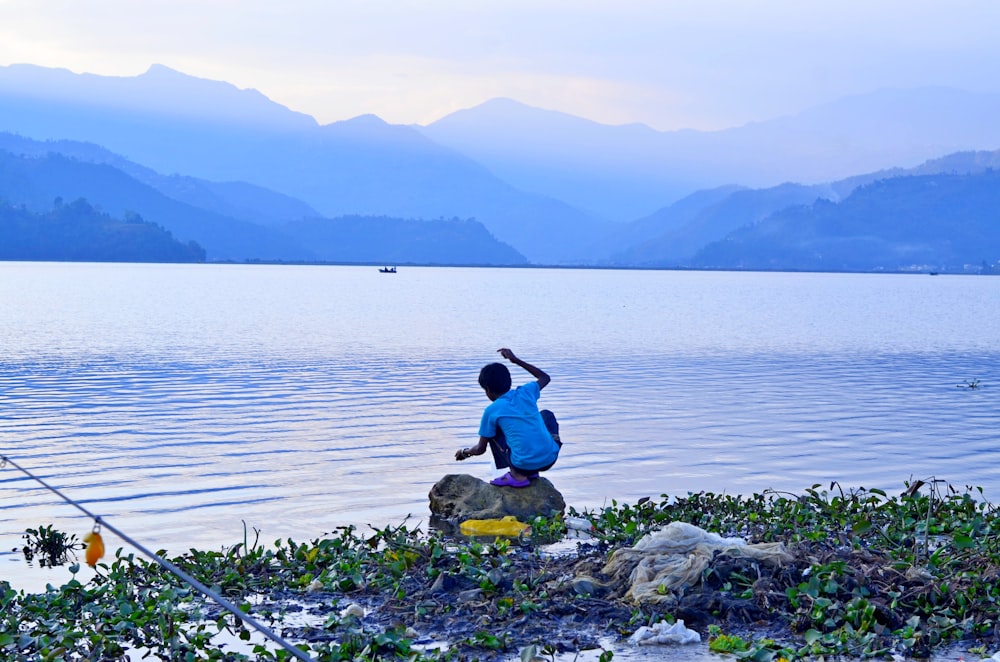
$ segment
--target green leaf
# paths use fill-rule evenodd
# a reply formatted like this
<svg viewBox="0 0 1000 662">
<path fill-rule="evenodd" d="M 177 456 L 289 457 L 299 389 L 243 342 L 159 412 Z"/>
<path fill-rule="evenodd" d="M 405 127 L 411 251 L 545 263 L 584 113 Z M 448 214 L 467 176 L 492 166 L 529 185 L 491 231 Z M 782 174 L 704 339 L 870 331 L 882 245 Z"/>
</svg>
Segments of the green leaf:
<svg viewBox="0 0 1000 662">
<path fill-rule="evenodd" d="M 852 524 L 852 534 L 859 536 L 868 533 L 872 528 L 871 522 L 864 519 L 857 519 Z"/>
</svg>

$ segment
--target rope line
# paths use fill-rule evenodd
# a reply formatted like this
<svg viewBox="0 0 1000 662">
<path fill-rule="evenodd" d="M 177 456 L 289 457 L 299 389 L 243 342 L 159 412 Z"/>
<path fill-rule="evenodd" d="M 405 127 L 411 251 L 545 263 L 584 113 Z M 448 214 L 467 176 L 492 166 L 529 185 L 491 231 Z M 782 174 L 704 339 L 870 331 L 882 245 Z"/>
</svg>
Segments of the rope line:
<svg viewBox="0 0 1000 662">
<path fill-rule="evenodd" d="M 196 589 L 207 597 L 215 601 L 228 611 L 286 650 L 297 658 L 306 662 L 316 662 L 313 658 L 290 643 L 254 618 L 243 612 L 236 606 L 170 562 L 151 551 L 109 523 L 100 516 L 94 514 L 46 482 L 6 456 L 0 456 L 0 469 L 9 464 L 94 520 L 96 527 L 102 527 L 111 531 L 162 567 Z"/>
</svg>

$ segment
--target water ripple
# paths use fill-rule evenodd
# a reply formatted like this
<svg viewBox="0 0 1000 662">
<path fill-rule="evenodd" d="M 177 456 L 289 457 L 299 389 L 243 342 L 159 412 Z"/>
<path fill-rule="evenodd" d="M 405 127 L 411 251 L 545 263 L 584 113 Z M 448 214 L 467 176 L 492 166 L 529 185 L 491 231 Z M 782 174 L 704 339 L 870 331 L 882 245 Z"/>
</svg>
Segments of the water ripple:
<svg viewBox="0 0 1000 662">
<path fill-rule="evenodd" d="M 558 413 L 566 446 L 551 478 L 574 507 L 593 507 L 667 493 L 793 491 L 833 481 L 899 491 L 910 476 L 983 486 L 990 499 L 1000 497 L 1000 350 L 997 333 L 968 335 L 968 328 L 1000 329 L 995 303 L 999 279 L 878 279 L 807 275 L 752 275 L 476 270 L 419 272 L 415 281 L 396 279 L 400 292 L 356 293 L 391 286 L 354 269 L 146 269 L 136 264 L 123 281 L 114 269 L 65 268 L 24 267 L 36 281 L 13 279 L 20 271 L 1 265 L 0 301 L 11 314 L 0 327 L 0 444 L 5 454 L 154 548 L 215 547 L 242 539 L 244 524 L 268 537 L 312 538 L 342 526 L 398 522 L 409 513 L 426 520 L 428 490 L 445 473 L 468 472 L 487 479 L 494 473 L 485 458 L 456 465 L 453 451 L 472 443 L 485 399 L 476 382 L 477 370 L 507 344 L 554 375 L 540 402 Z M 0 550 L 14 549 L 25 529 L 47 523 L 80 534 L 91 526 L 79 513 L 8 468 L 0 474 Z M 223 291 L 200 280 L 208 274 L 235 288 L 232 302 L 214 298 L 210 305 L 157 279 L 190 278 L 189 291 Z M 480 309 L 482 300 L 517 302 L 518 312 Z M 156 283 L 161 308 L 149 310 L 142 284 Z M 60 319 L 49 320 L 69 291 L 79 298 Z M 123 287 L 112 315 L 100 293 Z M 919 314 L 930 303 L 952 307 L 948 316 Z M 972 379 L 984 379 L 984 389 L 955 388 Z M 329 292 L 355 292 L 338 300 Z"/>
</svg>

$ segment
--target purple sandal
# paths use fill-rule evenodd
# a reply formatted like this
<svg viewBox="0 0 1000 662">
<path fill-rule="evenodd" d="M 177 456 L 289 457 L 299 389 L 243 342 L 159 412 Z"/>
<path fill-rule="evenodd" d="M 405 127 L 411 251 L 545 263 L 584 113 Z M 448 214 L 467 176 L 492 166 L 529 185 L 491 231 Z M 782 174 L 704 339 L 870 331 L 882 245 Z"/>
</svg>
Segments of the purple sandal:
<svg viewBox="0 0 1000 662">
<path fill-rule="evenodd" d="M 502 486 L 516 488 L 522 488 L 530 485 L 530 480 L 519 480 L 513 477 L 509 471 L 502 476 L 491 481 L 491 484 L 495 486 Z"/>
</svg>

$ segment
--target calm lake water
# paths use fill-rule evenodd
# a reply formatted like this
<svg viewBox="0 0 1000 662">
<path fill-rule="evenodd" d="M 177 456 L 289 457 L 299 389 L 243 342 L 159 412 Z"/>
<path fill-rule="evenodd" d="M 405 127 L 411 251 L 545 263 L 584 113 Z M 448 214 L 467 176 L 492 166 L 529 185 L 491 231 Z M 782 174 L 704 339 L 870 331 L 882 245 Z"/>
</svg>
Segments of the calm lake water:
<svg viewBox="0 0 1000 662">
<path fill-rule="evenodd" d="M 494 476 L 486 455 L 457 465 L 454 451 L 473 442 L 486 400 L 477 384 L 478 371 L 504 345 L 553 375 L 540 403 L 559 415 L 565 448 L 549 477 L 577 509 L 700 490 L 745 494 L 771 489 L 799 492 L 817 483 L 901 491 L 909 478 L 942 478 L 957 486 L 979 485 L 991 501 L 1000 496 L 1000 278 L 959 276 L 757 273 L 528 269 L 401 268 L 396 275 L 380 275 L 374 267 L 0 263 L 0 451 L 152 549 L 220 548 L 243 540 L 245 524 L 266 542 L 285 537 L 308 541 L 340 526 L 428 521 L 427 492 L 447 472 Z M 26 585 L 64 580 L 67 570 L 28 573 L 17 549 L 26 528 L 49 524 L 82 537 L 92 525 L 84 516 L 10 467 L 0 470 L 0 577 Z M 513 367 L 515 382 L 530 379 Z"/>
</svg>

